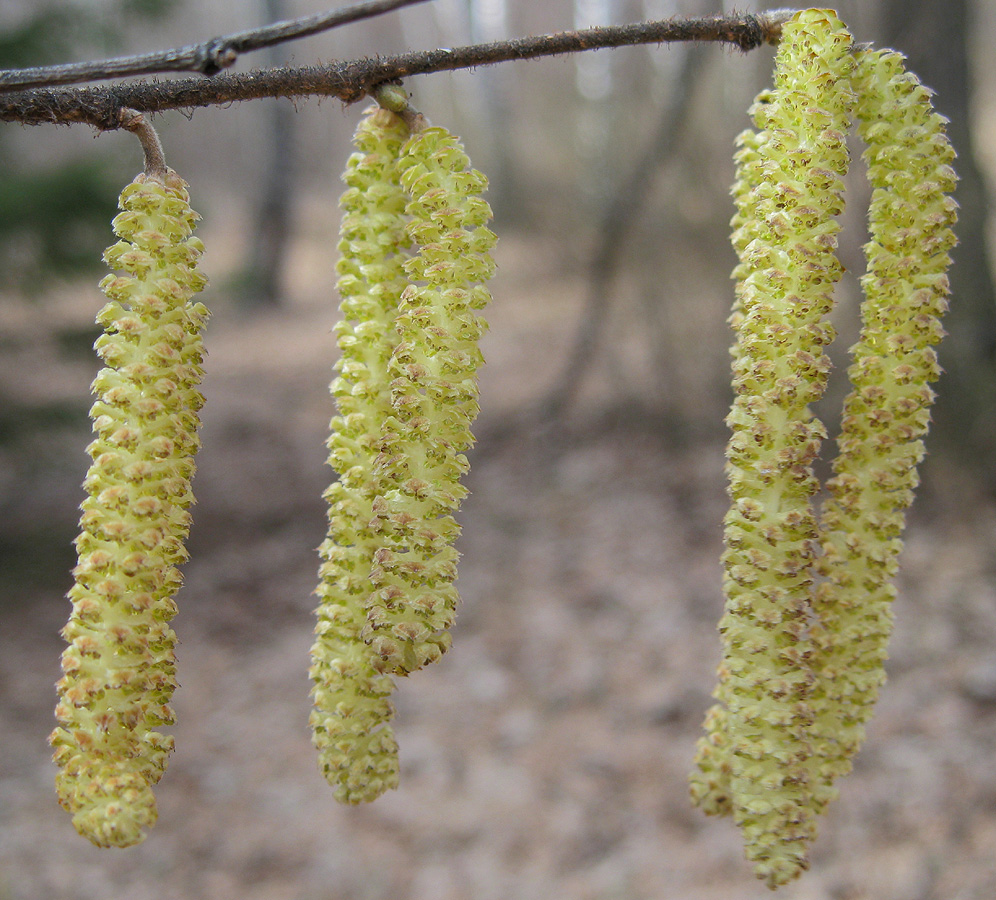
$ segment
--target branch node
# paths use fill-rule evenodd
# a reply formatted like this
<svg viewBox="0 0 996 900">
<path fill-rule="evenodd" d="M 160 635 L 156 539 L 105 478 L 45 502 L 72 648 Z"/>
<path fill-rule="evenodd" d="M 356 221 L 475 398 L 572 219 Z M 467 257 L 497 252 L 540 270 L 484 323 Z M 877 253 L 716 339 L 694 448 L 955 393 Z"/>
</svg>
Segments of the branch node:
<svg viewBox="0 0 996 900">
<path fill-rule="evenodd" d="M 146 177 L 155 179 L 165 184 L 168 170 L 165 160 L 163 148 L 157 132 L 141 112 L 128 108 L 122 108 L 119 113 L 118 119 L 120 127 L 131 132 L 137 136 L 144 152 L 145 162 L 144 170 Z"/>
<path fill-rule="evenodd" d="M 199 49 L 196 58 L 196 70 L 207 76 L 214 76 L 224 69 L 231 67 L 238 58 L 238 52 L 229 41 L 223 38 L 216 38 Z"/>
<path fill-rule="evenodd" d="M 428 126 L 428 120 L 409 104 L 410 95 L 398 81 L 384 82 L 368 91 L 381 108 L 391 111 L 401 118 L 405 123 L 410 133 L 417 133 Z"/>
</svg>

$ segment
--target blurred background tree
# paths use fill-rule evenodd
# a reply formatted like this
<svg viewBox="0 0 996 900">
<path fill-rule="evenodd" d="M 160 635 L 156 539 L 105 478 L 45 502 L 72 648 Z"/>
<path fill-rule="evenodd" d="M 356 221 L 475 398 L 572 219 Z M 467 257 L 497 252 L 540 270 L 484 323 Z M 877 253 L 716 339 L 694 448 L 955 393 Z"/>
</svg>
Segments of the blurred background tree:
<svg viewBox="0 0 996 900">
<path fill-rule="evenodd" d="M 11 147 L 12 129 L 0 129 L 0 291 L 6 304 L 38 304 L 37 315 L 45 318 L 46 294 L 57 286 L 101 271 L 101 253 L 109 242 L 109 223 L 114 214 L 121 185 L 120 166 L 106 147 L 93 146 L 49 160 L 44 153 L 28 155 Z M 22 583 L 25 575 L 54 577 L 72 559 L 67 531 L 34 516 L 29 508 L 43 515 L 65 501 L 57 490 L 54 497 L 40 485 L 64 466 L 67 438 L 77 441 L 87 427 L 85 404 L 60 396 L 42 396 L 25 389 L 29 379 L 11 365 L 14 375 L 0 381 L 0 459 L 5 473 L 0 478 L 0 556 L 4 561 L 0 578 L 10 584 Z M 142 23 L 161 21 L 180 7 L 165 0 L 114 0 L 100 4 L 76 2 L 5 3 L 0 13 L 0 68 L 13 68 L 78 60 L 117 53 L 124 45 L 126 29 Z M 58 355 L 92 357 L 91 347 L 98 328 L 89 323 L 52 328 L 50 338 Z M 44 359 L 45 348 L 35 345 L 38 335 L 6 329 L 1 342 L 5 354 L 12 359 L 31 354 Z M 52 556 L 62 564 L 52 573 Z"/>
<path fill-rule="evenodd" d="M 67 278 L 98 269 L 105 240 L 106 224 L 116 205 L 117 179 L 105 153 L 95 151 L 39 168 L 17 165 L 4 142 L 6 132 L 0 132 L 0 288 L 14 288 L 27 296 L 35 297 L 56 278 Z M 6 16 L 14 20 L 0 32 L 0 68 L 15 68 L 85 59 L 93 55 L 107 55 L 122 49 L 123 29 L 140 22 L 161 19 L 179 7 L 164 0 L 115 0 L 111 3 L 48 2 L 25 4 L 19 15 L 9 8 Z"/>
</svg>

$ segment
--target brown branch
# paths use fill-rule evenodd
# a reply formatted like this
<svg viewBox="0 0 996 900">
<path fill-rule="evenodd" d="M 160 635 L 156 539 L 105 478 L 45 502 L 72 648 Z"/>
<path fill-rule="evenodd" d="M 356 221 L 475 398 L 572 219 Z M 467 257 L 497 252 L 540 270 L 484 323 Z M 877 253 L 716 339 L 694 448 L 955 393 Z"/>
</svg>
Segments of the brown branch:
<svg viewBox="0 0 996 900">
<path fill-rule="evenodd" d="M 149 113 L 175 109 L 186 109 L 268 97 L 333 96 L 348 104 L 358 101 L 378 85 L 409 76 L 603 48 L 652 43 L 699 41 L 727 43 L 746 51 L 777 40 L 789 12 L 673 19 L 620 26 L 593 28 L 464 47 L 412 52 L 396 56 L 339 62 L 324 66 L 261 70 L 238 75 L 224 74 L 208 80 L 188 78 L 162 82 L 123 84 L 105 88 L 41 89 L 0 96 L 0 121 L 14 121 L 29 125 L 87 123 L 106 131 L 119 127 L 118 115 L 122 106 Z"/>
<path fill-rule="evenodd" d="M 234 64 L 239 54 L 308 36 L 346 24 L 426 1 L 422 0 L 365 0 L 346 7 L 218 37 L 198 44 L 158 52 L 93 62 L 36 67 L 13 70 L 0 70 L 0 92 L 4 92 L 166 72 L 197 72 L 210 77 Z"/>
</svg>

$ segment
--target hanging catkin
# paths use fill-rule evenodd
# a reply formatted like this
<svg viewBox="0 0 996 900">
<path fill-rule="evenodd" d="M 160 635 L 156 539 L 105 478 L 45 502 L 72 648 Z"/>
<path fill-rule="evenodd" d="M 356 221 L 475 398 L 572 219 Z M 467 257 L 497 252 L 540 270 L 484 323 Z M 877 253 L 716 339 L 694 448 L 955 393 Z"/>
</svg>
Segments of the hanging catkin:
<svg viewBox="0 0 996 900">
<path fill-rule="evenodd" d="M 329 463 L 339 476 L 324 495 L 329 504 L 329 536 L 322 546 L 316 637 L 312 650 L 313 711 L 310 720 L 322 770 L 342 802 L 371 801 L 398 782 L 397 745 L 390 725 L 393 682 L 363 637 L 374 556 L 382 544 L 373 513 L 380 491 L 374 472 L 382 425 L 391 413 L 389 360 L 398 339 L 394 330 L 400 297 L 408 282 L 404 266 L 407 246 L 405 207 L 407 198 L 401 186 L 398 159 L 409 130 L 400 116 L 377 106 L 367 112 L 354 137 L 357 152 L 350 157 L 343 177 L 348 187 L 341 199 L 342 213 L 338 288 L 341 298 L 341 319 L 335 328 L 341 353 L 332 387 L 339 413 L 331 422 Z"/>
<path fill-rule="evenodd" d="M 870 207 L 861 331 L 848 373 L 853 388 L 845 401 L 838 452 L 821 521 L 823 550 L 818 569 L 824 580 L 815 592 L 814 608 L 821 627 L 816 630 L 818 652 L 813 659 L 818 679 L 813 701 L 817 717 L 815 731 L 829 750 L 819 772 L 826 784 L 850 770 L 850 759 L 864 740 L 864 728 L 885 677 L 884 665 L 892 622 L 893 578 L 897 570 L 906 509 L 912 502 L 933 395 L 930 385 L 940 374 L 934 347 L 943 335 L 940 319 L 947 307 L 949 252 L 956 242 L 952 229 L 958 207 L 947 194 L 955 189 L 956 176 L 950 164 L 955 154 L 944 133 L 945 120 L 932 109 L 929 91 L 904 69 L 902 56 L 892 51 L 858 52 L 854 80 L 857 96 L 856 111 L 873 193 Z"/>
<path fill-rule="evenodd" d="M 840 21 L 827 10 L 809 10 L 796 15 L 784 28 L 776 59 L 775 89 L 756 105 L 757 141 L 741 159 L 741 181 L 752 196 L 741 199 L 742 211 L 753 210 L 754 222 L 735 242 L 742 254 L 736 312 L 737 342 L 733 365 L 735 398 L 728 422 L 732 432 L 727 454 L 731 508 L 725 520 L 724 587 L 727 608 L 720 625 L 724 646 L 722 696 L 727 710 L 713 715 L 709 726 L 725 728 L 733 815 L 744 834 L 746 853 L 757 875 L 773 887 L 791 880 L 807 867 L 807 846 L 815 835 L 814 817 L 819 806 L 809 779 L 812 672 L 808 661 L 809 593 L 818 534 L 811 502 L 818 486 L 811 467 L 826 431 L 807 407 L 824 392 L 830 362 L 822 351 L 834 334 L 825 320 L 841 270 L 834 252 L 848 156 L 845 140 L 850 104 L 850 38 Z"/>
<path fill-rule="evenodd" d="M 717 671 L 717 685 L 712 694 L 716 702 L 708 711 L 704 724 L 705 733 L 698 742 L 690 780 L 691 801 L 708 815 L 728 815 L 732 813 L 731 778 L 731 755 L 726 694 L 730 672 L 724 660 Z M 747 249 L 754 239 L 764 234 L 766 228 L 757 210 L 761 200 L 762 157 L 759 153 L 760 139 L 756 131 L 746 130 L 736 138 L 737 150 L 734 156 L 736 176 L 732 190 L 736 211 L 731 221 L 731 240 L 739 260 L 732 274 L 735 284 L 735 301 L 729 321 L 736 333 L 743 325 L 741 298 L 746 277 L 752 273 L 746 258 Z M 748 111 L 756 120 L 760 115 L 762 106 L 771 100 L 771 91 L 763 91 Z M 734 367 L 741 364 L 741 347 L 738 340 L 731 349 Z"/>
<path fill-rule="evenodd" d="M 192 298 L 207 282 L 195 265 L 204 248 L 192 232 L 197 216 L 190 208 L 185 182 L 168 169 L 161 176 L 141 175 L 123 190 L 113 227 L 120 240 L 105 252 L 106 263 L 123 274 L 107 276 L 100 284 L 109 300 L 97 317 L 106 332 L 95 345 L 105 365 L 92 385 L 98 398 L 91 411 L 96 438 L 87 449 L 93 461 L 86 478 L 74 585 L 69 594 L 74 609 L 62 635 L 70 644 L 63 654 L 56 715 L 60 724 L 50 737 L 58 766 L 57 787 L 60 804 L 71 813 L 77 830 L 98 846 L 129 846 L 140 842 L 157 817 L 152 789 L 166 768 L 173 739 L 154 730 L 175 720 L 169 702 L 175 686 L 174 634 L 168 624 L 177 611 L 173 598 L 182 581 L 177 567 L 184 561 L 197 434 L 203 352 L 200 334 L 208 310 Z"/>
<path fill-rule="evenodd" d="M 744 834 L 748 857 L 771 888 L 785 883 L 806 868 L 806 845 L 815 832 L 812 820 L 835 795 L 834 779 L 849 770 L 882 682 L 904 511 L 912 502 L 938 367 L 933 346 L 941 339 L 956 205 L 946 194 L 955 188 L 952 150 L 925 90 L 893 51 L 849 50 L 850 38 L 835 15 L 823 9 L 799 12 L 785 25 L 776 63 L 776 90 L 760 95 L 753 109 L 760 131 L 740 135 L 733 242 L 737 251 L 734 368 L 735 399 L 728 462 L 733 507 L 726 519 L 724 657 L 691 782 L 692 799 L 708 813 L 733 813 Z M 816 486 L 810 468 L 823 431 L 804 406 L 822 393 L 827 365 L 821 349 L 833 337 L 824 317 L 839 268 L 833 256 L 846 154 L 843 142 L 851 106 L 856 110 L 872 187 L 861 336 L 851 351 L 851 392 L 845 400 L 838 453 L 818 529 L 809 503 Z"/>
<path fill-rule="evenodd" d="M 459 480 L 469 467 L 464 454 L 474 442 L 470 427 L 478 411 L 477 371 L 483 360 L 478 344 L 487 324 L 478 314 L 491 299 L 485 284 L 495 269 L 490 253 L 496 237 L 486 226 L 492 210 L 480 195 L 488 185 L 485 176 L 473 169 L 458 139 L 442 128 L 433 126 L 419 131 L 405 144 L 399 164 L 402 184 L 409 197 L 407 230 L 418 252 L 405 264 L 410 283 L 401 295 L 396 344 L 389 363 L 392 414 L 384 421 L 377 464 L 380 494 L 375 506 L 383 546 L 375 553 L 367 625 L 363 634 L 387 670 L 404 675 L 438 659 L 448 647 L 457 601 L 455 582 L 458 554 L 453 545 L 460 529 L 452 515 L 467 492 Z"/>
</svg>

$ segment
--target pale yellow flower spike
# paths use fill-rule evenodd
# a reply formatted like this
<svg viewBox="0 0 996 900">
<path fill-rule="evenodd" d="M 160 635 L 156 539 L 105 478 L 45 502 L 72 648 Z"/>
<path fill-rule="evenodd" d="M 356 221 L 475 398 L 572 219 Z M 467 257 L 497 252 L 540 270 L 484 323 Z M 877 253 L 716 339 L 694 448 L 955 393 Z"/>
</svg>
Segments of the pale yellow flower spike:
<svg viewBox="0 0 996 900">
<path fill-rule="evenodd" d="M 716 702 L 707 713 L 704 725 L 705 734 L 698 740 L 693 769 L 689 779 L 692 802 L 708 815 L 728 815 L 732 814 L 731 775 L 731 759 L 726 694 L 729 671 L 724 662 L 718 669 L 718 683 L 713 693 Z M 744 280 L 752 269 L 745 259 L 747 249 L 755 238 L 765 231 L 757 210 L 762 193 L 758 190 L 762 172 L 758 133 L 747 129 L 736 138 L 738 149 L 734 156 L 736 175 L 732 191 L 737 211 L 730 223 L 733 230 L 731 239 L 740 261 L 731 275 L 736 281 L 733 311 L 729 320 L 735 332 L 742 326 L 743 316 L 740 298 L 744 288 Z M 750 110 L 751 115 L 756 117 L 764 104 L 770 101 L 771 91 L 764 91 L 755 101 Z M 731 349 L 734 366 L 740 363 L 741 349 L 738 341 Z"/>
<path fill-rule="evenodd" d="M 848 156 L 845 140 L 850 104 L 851 39 L 842 23 L 827 9 L 797 13 L 784 27 L 776 59 L 775 89 L 755 103 L 756 143 L 748 142 L 739 163 L 745 193 L 738 204 L 745 221 L 734 241 L 743 258 L 735 273 L 741 281 L 734 318 L 738 344 L 734 354 L 734 404 L 728 420 L 732 433 L 727 456 L 731 509 L 725 520 L 724 589 L 728 603 L 720 627 L 724 644 L 724 674 L 718 695 L 727 707 L 711 717 L 712 734 L 722 736 L 720 768 L 728 761 L 733 815 L 744 835 L 746 853 L 758 876 L 774 887 L 792 880 L 807 867 L 807 847 L 814 837 L 817 806 L 809 776 L 812 674 L 808 659 L 809 593 L 818 534 L 811 500 L 818 486 L 810 468 L 826 432 L 807 407 L 824 392 L 830 362 L 822 351 L 834 334 L 825 320 L 841 269 L 834 253 Z"/>
<path fill-rule="evenodd" d="M 182 581 L 177 567 L 186 559 L 184 544 L 189 528 L 190 484 L 197 449 L 203 350 L 199 333 L 209 313 L 194 297 L 207 282 L 195 265 L 204 248 L 192 232 L 197 216 L 190 208 L 185 182 L 164 166 L 139 177 L 122 192 L 114 229 L 120 240 L 105 252 L 105 261 L 123 274 L 107 276 L 100 284 L 110 301 L 97 316 L 106 331 L 95 346 L 106 365 L 92 385 L 98 399 L 91 410 L 96 438 L 88 449 L 93 461 L 84 484 L 89 495 L 83 504 L 71 618 L 62 633 L 70 645 L 63 654 L 56 729 L 50 737 L 58 766 L 57 787 L 60 804 L 71 813 L 77 830 L 99 847 L 126 847 L 142 841 L 158 815 L 152 789 L 166 768 L 173 739 L 153 729 L 174 722 L 169 702 L 175 686 L 174 634 L 167 623 L 177 613 L 173 598 Z"/>
<path fill-rule="evenodd" d="M 864 739 L 864 728 L 885 677 L 884 663 L 892 622 L 893 578 L 897 569 L 906 509 L 912 502 L 933 393 L 928 384 L 940 375 L 933 347 L 944 334 L 939 319 L 947 308 L 949 251 L 953 246 L 957 204 L 947 194 L 955 189 L 956 176 L 950 164 L 955 154 L 944 133 L 945 120 L 932 110 L 929 90 L 904 69 L 902 56 L 892 51 L 861 51 L 855 68 L 856 110 L 873 192 L 869 215 L 870 242 L 866 245 L 867 271 L 863 278 L 862 328 L 848 372 L 853 388 L 845 402 L 839 449 L 822 518 L 824 554 L 818 565 L 824 580 L 815 593 L 814 608 L 822 627 L 815 630 L 820 651 L 813 661 L 819 678 L 813 704 L 818 718 L 814 729 L 830 752 L 819 771 L 826 784 L 850 770 L 850 760 Z"/>
<path fill-rule="evenodd" d="M 377 470 L 383 492 L 376 509 L 385 545 L 377 553 L 371 575 L 376 591 L 371 595 L 364 635 L 389 671 L 405 675 L 439 659 L 451 643 L 449 632 L 457 608 L 456 573 L 458 553 L 453 545 L 459 531 L 454 515 L 467 491 L 459 479 L 469 468 L 465 453 L 473 444 L 471 425 L 478 411 L 477 371 L 484 361 L 478 344 L 488 324 L 478 313 L 491 301 L 486 285 L 495 269 L 490 252 L 497 238 L 486 226 L 492 211 L 482 196 L 488 180 L 472 167 L 459 139 L 439 126 L 419 130 L 405 145 L 400 162 L 402 184 L 408 195 L 408 232 L 418 252 L 406 265 L 410 283 L 401 296 L 396 328 L 398 340 L 390 360 L 392 414 L 384 424 Z"/>
<path fill-rule="evenodd" d="M 318 619 L 310 673 L 314 686 L 311 725 L 322 771 L 341 802 L 369 802 L 398 783 L 397 745 L 391 727 L 393 681 L 363 637 L 374 556 L 381 544 L 373 510 L 380 491 L 375 478 L 376 447 L 384 421 L 391 414 L 389 361 L 397 338 L 394 327 L 400 296 L 408 282 L 403 263 L 408 259 L 405 208 L 407 197 L 401 187 L 398 159 L 409 130 L 400 116 L 377 106 L 368 110 L 355 135 L 356 152 L 350 157 L 343 177 L 348 187 L 340 201 L 343 212 L 338 269 L 342 317 L 336 328 L 341 355 L 332 389 L 339 413 L 332 421 L 328 463 L 340 476 L 324 495 L 329 503 L 329 532 L 321 551 Z"/>
</svg>

